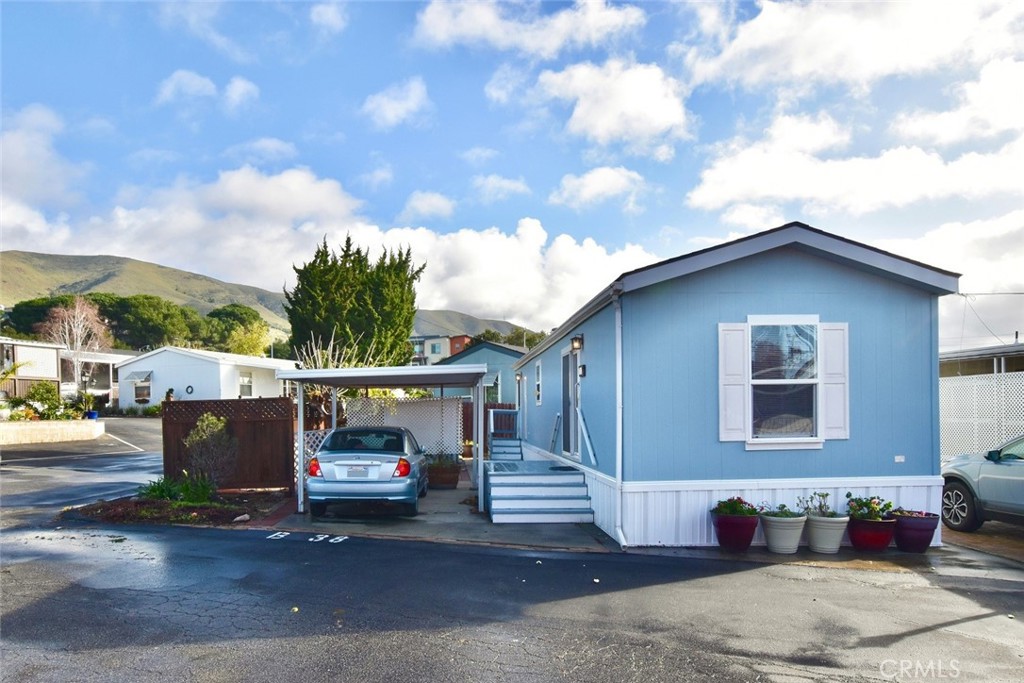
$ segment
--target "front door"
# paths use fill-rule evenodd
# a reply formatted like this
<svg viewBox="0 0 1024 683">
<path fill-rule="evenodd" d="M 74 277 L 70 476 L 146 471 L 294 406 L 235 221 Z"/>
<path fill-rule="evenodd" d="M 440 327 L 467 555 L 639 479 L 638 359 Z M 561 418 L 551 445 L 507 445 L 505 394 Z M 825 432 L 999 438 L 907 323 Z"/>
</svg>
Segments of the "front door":
<svg viewBox="0 0 1024 683">
<path fill-rule="evenodd" d="M 578 416 L 577 412 L 578 398 L 578 355 L 570 351 L 566 351 L 562 357 L 562 447 L 563 455 L 579 460 L 578 433 Z"/>
</svg>

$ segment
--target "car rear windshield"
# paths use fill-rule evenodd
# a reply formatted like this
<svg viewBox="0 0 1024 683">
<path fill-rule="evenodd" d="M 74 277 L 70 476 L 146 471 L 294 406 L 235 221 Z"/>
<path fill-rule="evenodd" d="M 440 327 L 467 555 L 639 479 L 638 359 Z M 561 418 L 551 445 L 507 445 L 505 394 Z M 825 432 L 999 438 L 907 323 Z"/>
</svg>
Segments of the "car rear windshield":
<svg viewBox="0 0 1024 683">
<path fill-rule="evenodd" d="M 403 452 L 403 439 L 400 433 L 389 431 L 365 430 L 357 431 L 334 432 L 324 442 L 322 449 L 335 451 L 344 450 L 371 450 L 393 452 Z"/>
</svg>

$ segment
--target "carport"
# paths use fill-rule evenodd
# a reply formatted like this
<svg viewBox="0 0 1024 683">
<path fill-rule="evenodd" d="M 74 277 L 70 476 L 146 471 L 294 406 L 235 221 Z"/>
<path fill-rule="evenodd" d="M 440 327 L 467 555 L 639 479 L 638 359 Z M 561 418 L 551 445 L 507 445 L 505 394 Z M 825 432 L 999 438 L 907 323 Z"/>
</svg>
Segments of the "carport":
<svg viewBox="0 0 1024 683">
<path fill-rule="evenodd" d="M 400 366 L 368 368 L 312 369 L 278 370 L 276 374 L 277 379 L 297 383 L 298 415 L 298 425 L 296 439 L 296 452 L 299 456 L 296 491 L 298 513 L 304 513 L 306 455 L 304 439 L 305 431 L 305 384 L 312 384 L 340 388 L 370 389 L 439 388 L 442 394 L 445 388 L 469 388 L 475 411 L 474 424 L 472 465 L 478 482 L 483 481 L 483 464 L 482 449 L 484 430 L 484 379 L 487 372 L 487 364 L 441 366 Z M 337 391 L 331 391 L 331 428 L 337 428 Z M 478 496 L 479 511 L 483 510 L 483 496 Z"/>
</svg>

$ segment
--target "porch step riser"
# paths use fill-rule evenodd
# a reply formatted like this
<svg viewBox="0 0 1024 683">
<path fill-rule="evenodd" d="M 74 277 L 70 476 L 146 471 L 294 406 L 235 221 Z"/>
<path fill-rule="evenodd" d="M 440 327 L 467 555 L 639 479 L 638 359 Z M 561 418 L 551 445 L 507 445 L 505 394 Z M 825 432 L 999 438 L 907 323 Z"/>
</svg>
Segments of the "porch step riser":
<svg viewBox="0 0 1024 683">
<path fill-rule="evenodd" d="M 526 496 L 584 497 L 588 495 L 588 490 L 585 484 L 552 484 L 548 485 L 522 484 L 508 484 L 503 482 L 499 483 L 492 482 L 490 489 L 493 497 Z"/>
<path fill-rule="evenodd" d="M 493 514 L 503 510 L 549 510 L 553 509 L 562 510 L 575 510 L 581 512 L 590 512 L 590 497 L 534 497 L 530 498 L 520 497 L 505 497 L 491 496 L 491 510 Z"/>
<path fill-rule="evenodd" d="M 593 512 L 561 511 L 548 510 L 542 512 L 518 510 L 519 511 L 510 510 L 492 513 L 492 523 L 593 523 L 594 519 Z"/>
<path fill-rule="evenodd" d="M 564 484 L 585 485 L 585 478 L 583 474 L 553 474 L 503 473 L 491 473 L 487 475 L 491 487 L 500 486 L 506 484 Z"/>
</svg>

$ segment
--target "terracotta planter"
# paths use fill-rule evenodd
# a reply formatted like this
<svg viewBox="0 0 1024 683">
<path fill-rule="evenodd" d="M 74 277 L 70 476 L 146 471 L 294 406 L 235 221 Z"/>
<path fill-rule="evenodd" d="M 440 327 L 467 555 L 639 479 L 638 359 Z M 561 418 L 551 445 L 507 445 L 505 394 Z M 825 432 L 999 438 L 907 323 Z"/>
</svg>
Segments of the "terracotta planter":
<svg viewBox="0 0 1024 683">
<path fill-rule="evenodd" d="M 867 520 L 855 518 L 850 518 L 848 525 L 848 530 L 850 541 L 854 549 L 865 552 L 881 552 L 888 548 L 893 539 L 896 526 L 896 519 L 892 518 L 879 520 Z"/>
<path fill-rule="evenodd" d="M 940 517 L 933 513 L 921 513 L 927 515 L 922 517 L 903 515 L 895 515 L 895 521 L 894 539 L 898 549 L 905 552 L 922 553 L 926 552 L 934 536 Z"/>
<path fill-rule="evenodd" d="M 793 517 L 782 517 L 767 515 L 760 515 L 761 526 L 770 552 L 782 554 L 792 554 L 797 552 L 807 516 Z"/>
<path fill-rule="evenodd" d="M 758 524 L 759 519 L 757 515 L 723 515 L 712 513 L 713 524 L 720 547 L 731 552 L 744 552 L 749 548 Z"/>
<path fill-rule="evenodd" d="M 809 549 L 815 553 L 836 554 L 841 544 L 848 525 L 849 517 L 829 517 L 814 515 L 809 515 L 806 524 Z"/>
</svg>

